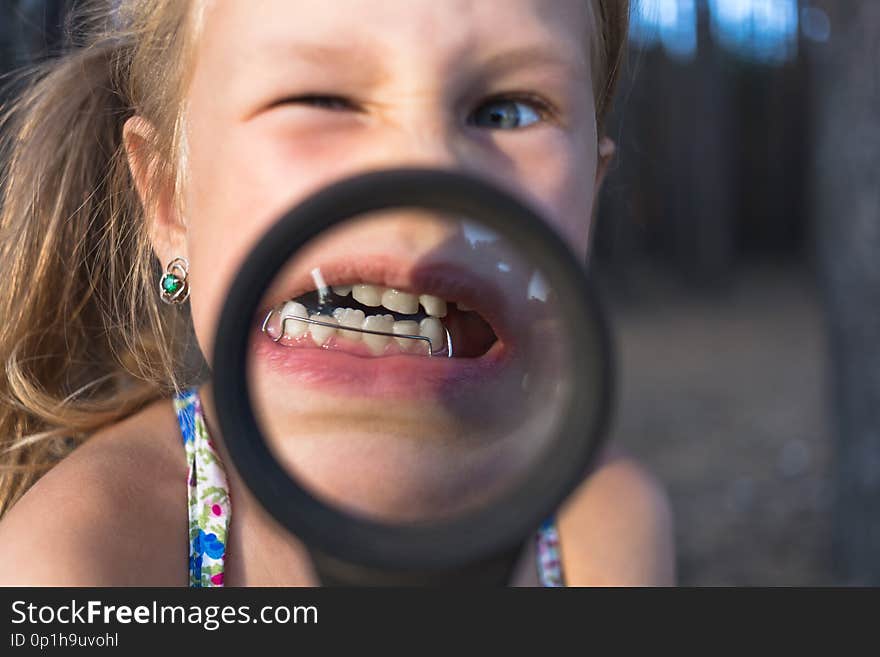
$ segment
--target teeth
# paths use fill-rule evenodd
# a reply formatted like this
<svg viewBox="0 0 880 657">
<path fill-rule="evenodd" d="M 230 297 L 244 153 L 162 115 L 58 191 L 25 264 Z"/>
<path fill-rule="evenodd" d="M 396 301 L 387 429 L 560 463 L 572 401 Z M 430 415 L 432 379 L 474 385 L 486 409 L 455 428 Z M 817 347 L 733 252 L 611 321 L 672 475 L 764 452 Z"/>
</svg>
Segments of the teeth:
<svg viewBox="0 0 880 657">
<path fill-rule="evenodd" d="M 411 335 L 415 336 L 420 335 L 420 328 L 418 322 L 407 320 L 394 322 L 393 327 L 393 333 L 399 335 Z M 395 338 L 396 341 L 404 351 L 416 351 L 420 349 L 424 349 L 423 341 L 418 341 L 407 338 Z"/>
<path fill-rule="evenodd" d="M 439 351 L 443 349 L 445 345 L 446 335 L 442 323 L 437 319 L 433 317 L 429 317 L 422 320 L 419 327 L 421 335 L 430 339 L 433 352 Z"/>
<path fill-rule="evenodd" d="M 326 344 L 330 339 L 336 335 L 337 329 L 330 327 L 322 326 L 313 324 L 309 324 L 309 332 L 314 343 L 319 346 Z M 331 316 L 315 314 L 310 317 L 310 319 L 332 324 L 338 324 L 337 320 Z"/>
<path fill-rule="evenodd" d="M 363 323 L 363 328 L 366 330 L 392 333 L 394 326 L 394 319 L 392 315 L 371 315 L 366 317 Z M 389 343 L 391 338 L 386 336 L 365 333 L 361 336 L 364 342 L 375 355 L 381 354 Z"/>
<path fill-rule="evenodd" d="M 445 317 L 447 313 L 447 306 L 446 301 L 438 297 L 431 295 L 424 294 L 419 297 L 419 301 L 424 308 L 426 313 L 434 317 Z"/>
<path fill-rule="evenodd" d="M 309 326 L 307 323 L 294 320 L 283 321 L 283 317 L 290 316 L 308 318 L 308 311 L 304 305 L 293 301 L 289 301 L 282 307 L 281 316 L 284 329 L 284 335 L 289 338 L 298 338 L 305 334 Z"/>
<path fill-rule="evenodd" d="M 286 316 L 306 318 L 332 325 L 326 326 L 292 320 L 285 322 L 284 335 L 290 338 L 298 338 L 308 334 L 316 345 L 324 346 L 334 337 L 338 335 L 352 341 L 363 340 L 367 347 L 376 355 L 382 354 L 393 338 L 404 352 L 424 350 L 425 344 L 408 338 L 394 338 L 345 329 L 361 329 L 399 335 L 419 335 L 429 339 L 432 352 L 442 351 L 446 344 L 446 332 L 439 318 L 447 316 L 447 302 L 439 297 L 427 294 L 419 295 L 371 284 L 333 286 L 334 294 L 341 296 L 352 294 L 354 300 L 365 306 L 374 307 L 381 306 L 401 315 L 418 315 L 420 304 L 428 316 L 420 322 L 413 320 L 394 321 L 394 317 L 389 314 L 366 315 L 364 310 L 338 307 L 334 309 L 332 316 L 317 314 L 309 315 L 307 307 L 295 301 L 288 301 L 280 310 L 280 317 Z M 280 330 L 280 321 L 267 325 L 267 330 L 274 338 Z M 469 312 L 470 306 L 456 302 L 457 309 Z"/>
<path fill-rule="evenodd" d="M 419 301 L 417 295 L 401 292 L 392 288 L 387 288 L 383 293 L 381 299 L 381 304 L 388 309 L 403 314 L 414 314 L 418 312 Z"/>
<path fill-rule="evenodd" d="M 341 308 L 337 308 L 333 314 L 341 327 L 348 327 L 358 329 L 363 327 L 365 319 L 365 313 L 359 309 Z M 340 329 L 340 335 L 345 338 L 351 340 L 361 340 L 362 334 L 357 331 L 347 331 Z"/>
<path fill-rule="evenodd" d="M 383 292 L 383 288 L 378 286 L 366 284 L 359 284 L 353 286 L 352 292 L 354 299 L 363 305 L 373 307 L 381 305 Z"/>
<path fill-rule="evenodd" d="M 460 302 L 456 302 L 457 309 L 463 312 L 473 311 L 473 308 L 459 301 Z"/>
</svg>

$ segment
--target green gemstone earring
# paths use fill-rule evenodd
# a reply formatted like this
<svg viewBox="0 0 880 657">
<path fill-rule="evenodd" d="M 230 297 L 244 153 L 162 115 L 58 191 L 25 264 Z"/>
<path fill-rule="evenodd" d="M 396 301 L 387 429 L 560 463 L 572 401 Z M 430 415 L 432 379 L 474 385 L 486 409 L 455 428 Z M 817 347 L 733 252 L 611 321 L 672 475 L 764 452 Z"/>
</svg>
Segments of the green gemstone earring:
<svg viewBox="0 0 880 657">
<path fill-rule="evenodd" d="M 165 272 L 160 279 L 160 297 L 165 303 L 172 304 L 181 304 L 185 302 L 189 295 L 189 287 L 187 282 L 188 268 L 189 264 L 186 258 L 178 257 L 172 260 L 166 267 Z"/>
</svg>

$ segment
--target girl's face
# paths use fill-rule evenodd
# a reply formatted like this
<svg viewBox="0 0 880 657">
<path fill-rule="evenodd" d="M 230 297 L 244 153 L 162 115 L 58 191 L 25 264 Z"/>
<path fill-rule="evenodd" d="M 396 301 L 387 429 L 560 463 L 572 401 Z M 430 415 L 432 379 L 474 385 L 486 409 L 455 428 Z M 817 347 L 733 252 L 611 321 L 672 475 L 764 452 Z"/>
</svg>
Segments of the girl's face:
<svg viewBox="0 0 880 657">
<path fill-rule="evenodd" d="M 185 109 L 186 154 L 183 216 L 159 211 L 153 226 L 154 247 L 163 264 L 182 254 L 188 258 L 193 323 L 201 348 L 210 363 L 216 323 L 231 280 L 249 250 L 279 215 L 310 193 L 338 179 L 373 169 L 411 165 L 460 169 L 488 178 L 538 206 L 579 255 L 586 256 L 593 203 L 604 163 L 599 159 L 589 40 L 595 33 L 586 0 L 332 0 L 226 0 L 206 4 Z M 354 352 L 341 356 L 311 349 L 307 378 L 295 361 L 277 366 L 298 348 L 268 343 L 255 348 L 255 353 L 285 350 L 253 361 L 254 393 L 271 426 L 276 453 L 303 473 L 322 493 L 383 514 L 418 514 L 418 499 L 454 501 L 455 491 L 466 489 L 462 477 L 492 478 L 499 469 L 497 455 L 481 448 L 479 458 L 453 442 L 466 411 L 451 410 L 449 396 L 405 395 L 387 371 L 393 359 L 373 358 L 367 366 Z M 422 293 L 410 273 L 451 236 L 399 218 L 328 247 L 336 261 L 354 263 L 341 283 L 362 283 Z M 419 377 L 420 357 L 409 358 L 400 376 Z M 128 138 L 139 130 L 135 121 L 127 126 Z M 377 377 L 392 384 L 370 388 Z M 406 439 L 417 425 L 419 440 Z M 325 384 L 341 371 L 337 386 Z M 386 270 L 374 263 L 395 263 Z"/>
</svg>

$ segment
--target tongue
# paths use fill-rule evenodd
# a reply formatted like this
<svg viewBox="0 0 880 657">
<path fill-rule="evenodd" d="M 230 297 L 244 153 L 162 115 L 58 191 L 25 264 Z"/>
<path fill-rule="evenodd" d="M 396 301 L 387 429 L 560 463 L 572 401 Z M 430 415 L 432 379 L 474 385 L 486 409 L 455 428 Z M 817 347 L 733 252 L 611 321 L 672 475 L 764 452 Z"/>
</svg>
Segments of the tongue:
<svg viewBox="0 0 880 657">
<path fill-rule="evenodd" d="M 451 307 L 444 322 L 449 331 L 453 348 L 454 357 L 465 358 L 475 358 L 484 355 L 498 338 L 488 323 L 476 312 L 464 312 Z"/>
</svg>

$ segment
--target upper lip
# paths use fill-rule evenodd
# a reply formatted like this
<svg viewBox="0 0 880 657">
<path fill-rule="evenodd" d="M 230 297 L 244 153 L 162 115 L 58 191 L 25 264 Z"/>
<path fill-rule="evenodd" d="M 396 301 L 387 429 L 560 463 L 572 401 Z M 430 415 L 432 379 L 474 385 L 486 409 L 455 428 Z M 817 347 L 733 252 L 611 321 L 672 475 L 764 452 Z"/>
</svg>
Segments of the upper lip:
<svg viewBox="0 0 880 657">
<path fill-rule="evenodd" d="M 499 339 L 509 336 L 507 317 L 509 302 L 495 283 L 462 267 L 458 264 L 440 261 L 422 262 L 408 260 L 387 255 L 370 254 L 370 257 L 317 258 L 306 267 L 298 268 L 273 283 L 260 304 L 257 321 L 261 322 L 269 311 L 284 302 L 316 289 L 313 271 L 318 268 L 326 286 L 346 285 L 362 283 L 382 286 L 412 293 L 433 295 L 447 300 L 465 303 L 488 322 Z"/>
</svg>

